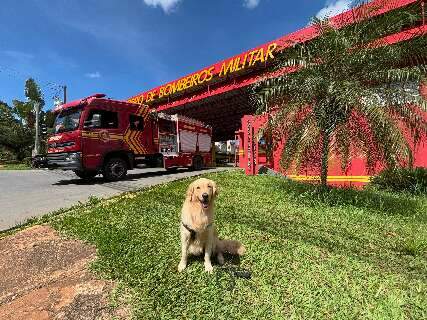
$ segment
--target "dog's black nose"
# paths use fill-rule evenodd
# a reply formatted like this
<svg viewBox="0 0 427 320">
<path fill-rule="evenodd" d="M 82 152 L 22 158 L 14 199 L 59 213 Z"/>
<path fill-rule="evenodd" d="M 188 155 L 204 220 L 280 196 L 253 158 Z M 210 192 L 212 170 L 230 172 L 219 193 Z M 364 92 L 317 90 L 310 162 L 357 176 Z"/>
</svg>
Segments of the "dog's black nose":
<svg viewBox="0 0 427 320">
<path fill-rule="evenodd" d="M 208 199 L 209 196 L 208 193 L 203 193 L 202 195 L 203 199 Z"/>
</svg>

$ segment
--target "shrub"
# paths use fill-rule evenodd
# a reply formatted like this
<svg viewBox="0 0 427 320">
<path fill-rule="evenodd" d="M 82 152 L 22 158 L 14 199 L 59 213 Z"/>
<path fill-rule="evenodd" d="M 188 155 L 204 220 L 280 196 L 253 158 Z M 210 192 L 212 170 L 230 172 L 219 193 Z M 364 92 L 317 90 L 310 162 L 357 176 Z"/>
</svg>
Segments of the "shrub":
<svg viewBox="0 0 427 320">
<path fill-rule="evenodd" d="M 7 162 L 15 159 L 15 155 L 10 151 L 0 146 L 0 164 L 3 164 Z"/>
<path fill-rule="evenodd" d="M 427 194 L 427 169 L 419 167 L 417 168 L 405 168 L 387 169 L 383 170 L 380 174 L 372 178 L 370 184 L 374 187 L 378 189 L 402 192 L 400 191 L 408 192 L 414 194 Z"/>
</svg>

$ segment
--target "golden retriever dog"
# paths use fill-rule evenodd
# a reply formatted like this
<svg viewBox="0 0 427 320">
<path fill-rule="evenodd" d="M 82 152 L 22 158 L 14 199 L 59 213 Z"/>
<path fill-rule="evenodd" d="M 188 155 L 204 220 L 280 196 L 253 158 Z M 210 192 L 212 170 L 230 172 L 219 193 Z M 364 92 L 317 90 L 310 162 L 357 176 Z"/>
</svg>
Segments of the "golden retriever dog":
<svg viewBox="0 0 427 320">
<path fill-rule="evenodd" d="M 240 242 L 232 240 L 219 240 L 216 229 L 214 225 L 214 201 L 218 194 L 218 189 L 215 182 L 204 178 L 200 178 L 191 183 L 187 191 L 181 214 L 180 234 L 181 240 L 181 260 L 178 266 L 178 271 L 183 271 L 187 265 L 187 259 L 189 255 L 200 255 L 204 253 L 204 263 L 205 271 L 211 273 L 213 269 L 211 261 L 212 256 L 216 257 L 219 264 L 224 264 L 223 252 L 227 252 L 231 254 L 244 255 L 245 249 Z"/>
</svg>

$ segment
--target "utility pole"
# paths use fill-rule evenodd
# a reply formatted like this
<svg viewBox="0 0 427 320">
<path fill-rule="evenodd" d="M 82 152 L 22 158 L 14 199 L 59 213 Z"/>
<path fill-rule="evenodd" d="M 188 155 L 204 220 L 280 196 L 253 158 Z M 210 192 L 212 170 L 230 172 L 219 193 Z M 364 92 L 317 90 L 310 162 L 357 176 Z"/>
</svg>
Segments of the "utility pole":
<svg viewBox="0 0 427 320">
<path fill-rule="evenodd" d="M 65 84 L 63 87 L 63 92 L 64 96 L 63 101 L 64 105 L 67 101 L 67 87 Z"/>
<path fill-rule="evenodd" d="M 35 102 L 34 106 L 35 112 L 35 146 L 33 152 L 33 156 L 38 156 L 40 153 L 40 109 L 40 104 L 39 102 Z"/>
</svg>

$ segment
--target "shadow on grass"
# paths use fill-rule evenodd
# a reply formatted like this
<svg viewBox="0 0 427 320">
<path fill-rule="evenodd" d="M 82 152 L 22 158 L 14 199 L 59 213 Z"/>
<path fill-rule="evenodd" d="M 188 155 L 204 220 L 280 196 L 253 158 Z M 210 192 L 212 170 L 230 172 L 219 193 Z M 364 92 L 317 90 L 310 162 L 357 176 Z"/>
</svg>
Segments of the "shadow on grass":
<svg viewBox="0 0 427 320">
<path fill-rule="evenodd" d="M 240 256 L 236 255 L 232 255 L 230 254 L 224 253 L 224 265 L 239 266 L 240 266 L 241 260 Z M 197 256 L 189 255 L 188 260 L 187 267 L 193 264 L 194 263 L 201 263 L 203 266 L 204 260 L 204 254 Z M 219 266 L 217 259 L 213 257 L 212 260 L 212 264 L 215 265 Z"/>
<path fill-rule="evenodd" d="M 231 291 L 235 288 L 237 279 L 250 280 L 252 276 L 251 270 L 240 268 L 241 260 L 240 256 L 224 253 L 224 264 L 220 265 L 216 259 L 212 259 L 212 263 L 214 267 L 216 286 Z M 203 265 L 204 261 L 203 254 L 198 256 L 189 256 L 188 261 L 187 267 L 191 266 L 194 263 L 199 263 Z"/>
<path fill-rule="evenodd" d="M 343 206 L 353 206 L 357 208 L 364 208 L 390 215 L 413 216 L 418 215 L 421 221 L 425 221 L 427 217 L 420 214 L 421 210 L 419 201 L 407 195 L 396 194 L 367 189 L 365 190 L 359 190 L 348 188 L 337 188 L 329 187 L 325 188 L 315 185 L 305 184 L 286 180 L 280 183 L 280 188 L 286 194 L 309 206 L 318 207 L 319 205 L 325 205 L 330 207 Z"/>
</svg>

